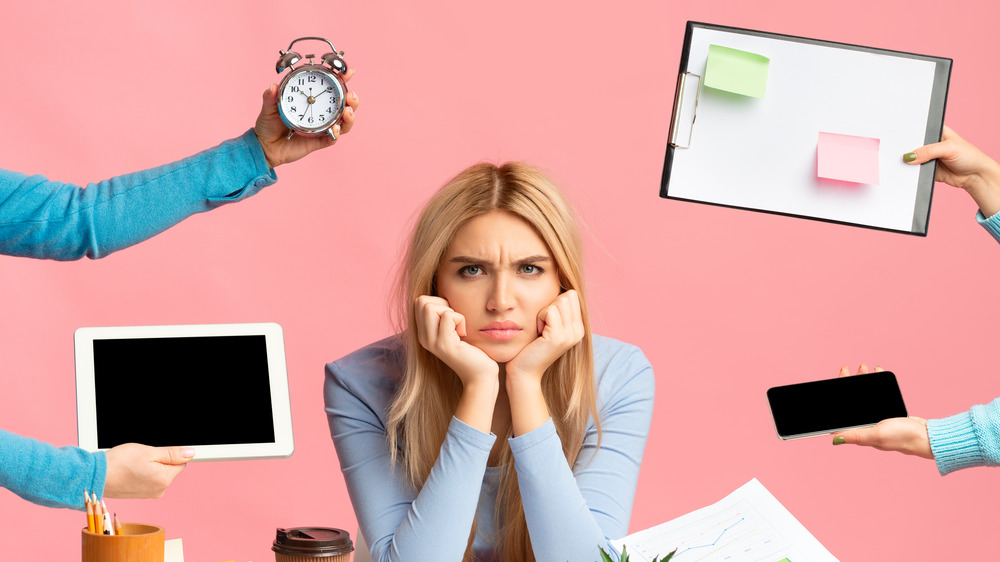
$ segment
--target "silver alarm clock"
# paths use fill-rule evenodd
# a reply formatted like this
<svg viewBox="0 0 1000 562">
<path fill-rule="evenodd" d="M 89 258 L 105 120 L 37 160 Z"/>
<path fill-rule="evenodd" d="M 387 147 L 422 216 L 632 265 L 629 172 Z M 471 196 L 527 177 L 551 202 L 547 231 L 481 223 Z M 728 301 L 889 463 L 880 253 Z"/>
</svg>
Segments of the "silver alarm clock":
<svg viewBox="0 0 1000 562">
<path fill-rule="evenodd" d="M 278 87 L 278 109 L 281 119 L 290 130 L 288 138 L 295 134 L 310 137 L 328 135 L 336 139 L 332 126 L 340 121 L 345 107 L 345 96 L 348 90 L 342 77 L 348 68 L 343 58 L 344 53 L 336 50 L 330 41 L 317 37 L 304 37 L 292 41 L 287 50 L 279 51 L 280 57 L 275 65 L 278 74 L 290 69 Z M 291 50 L 294 43 L 306 40 L 324 41 L 332 50 L 318 58 L 320 62 L 314 62 L 316 55 L 308 54 L 304 57 Z M 303 58 L 308 61 L 294 68 Z"/>
</svg>

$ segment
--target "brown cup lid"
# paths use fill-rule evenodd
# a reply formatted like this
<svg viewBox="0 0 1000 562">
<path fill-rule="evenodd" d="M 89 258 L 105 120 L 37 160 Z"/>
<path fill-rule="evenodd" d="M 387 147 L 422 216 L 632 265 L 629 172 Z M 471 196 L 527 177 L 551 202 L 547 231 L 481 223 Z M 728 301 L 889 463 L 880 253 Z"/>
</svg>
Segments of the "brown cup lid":
<svg viewBox="0 0 1000 562">
<path fill-rule="evenodd" d="M 288 555 L 320 558 L 348 554 L 354 550 L 352 541 L 348 532 L 340 529 L 321 527 L 299 527 L 297 528 L 276 528 L 276 537 L 271 548 L 275 552 Z"/>
</svg>

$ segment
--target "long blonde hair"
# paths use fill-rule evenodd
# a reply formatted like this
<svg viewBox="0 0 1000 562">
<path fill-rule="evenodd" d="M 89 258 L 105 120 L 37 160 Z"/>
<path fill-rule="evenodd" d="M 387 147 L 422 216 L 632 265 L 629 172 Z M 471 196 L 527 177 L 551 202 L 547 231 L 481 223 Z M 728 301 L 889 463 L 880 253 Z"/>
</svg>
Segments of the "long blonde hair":
<svg viewBox="0 0 1000 562">
<path fill-rule="evenodd" d="M 436 295 L 435 273 L 456 232 L 471 219 L 495 211 L 511 212 L 533 226 L 548 247 L 558 270 L 561 289 L 578 291 L 585 331 L 585 338 L 551 365 L 542 378 L 543 395 L 550 410 L 568 464 L 574 465 L 590 419 L 594 420 L 600 436 L 594 379 L 593 350 L 582 267 L 582 243 L 572 208 L 563 195 L 545 175 L 523 163 L 511 162 L 500 166 L 488 163 L 475 164 L 457 175 L 433 196 L 419 217 L 401 267 L 396 293 L 406 355 L 406 367 L 401 386 L 390 408 L 387 433 L 394 464 L 400 466 L 415 488 L 420 490 L 436 460 L 461 394 L 461 381 L 449 367 L 419 344 L 415 330 L 413 302 L 420 295 Z M 498 548 L 502 560 L 534 560 L 511 453 L 504 434 L 500 462 L 500 474 L 497 498 Z M 474 523 L 464 560 L 471 560 L 473 539 L 477 531 Z"/>
</svg>

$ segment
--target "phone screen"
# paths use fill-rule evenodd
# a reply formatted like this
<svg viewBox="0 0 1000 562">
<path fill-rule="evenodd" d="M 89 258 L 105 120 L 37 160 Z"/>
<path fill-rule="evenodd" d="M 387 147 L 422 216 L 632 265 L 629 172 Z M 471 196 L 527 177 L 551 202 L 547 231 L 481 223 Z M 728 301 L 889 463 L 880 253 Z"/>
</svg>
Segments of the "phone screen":
<svg viewBox="0 0 1000 562">
<path fill-rule="evenodd" d="M 886 371 L 775 387 L 768 389 L 767 396 L 777 432 L 781 439 L 790 439 L 823 434 L 846 429 L 873 425 L 884 419 L 908 416 L 894 373 Z"/>
</svg>

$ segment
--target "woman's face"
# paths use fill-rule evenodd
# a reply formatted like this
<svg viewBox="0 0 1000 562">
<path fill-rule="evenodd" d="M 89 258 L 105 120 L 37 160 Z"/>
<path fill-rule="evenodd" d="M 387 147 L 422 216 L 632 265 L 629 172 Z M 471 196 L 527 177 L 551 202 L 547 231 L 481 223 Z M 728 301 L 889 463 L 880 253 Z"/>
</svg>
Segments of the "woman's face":
<svg viewBox="0 0 1000 562">
<path fill-rule="evenodd" d="M 547 246 L 530 224 L 512 213 L 495 211 L 471 220 L 459 229 L 446 251 L 436 273 L 437 295 L 448 301 L 450 307 L 465 317 L 467 334 L 464 340 L 487 353 L 495 361 L 504 363 L 514 358 L 524 347 L 538 336 L 537 315 L 544 308 L 552 303 L 560 293 L 558 270 Z"/>
</svg>

